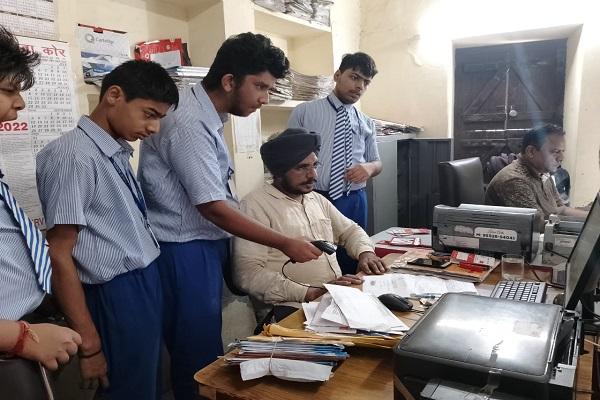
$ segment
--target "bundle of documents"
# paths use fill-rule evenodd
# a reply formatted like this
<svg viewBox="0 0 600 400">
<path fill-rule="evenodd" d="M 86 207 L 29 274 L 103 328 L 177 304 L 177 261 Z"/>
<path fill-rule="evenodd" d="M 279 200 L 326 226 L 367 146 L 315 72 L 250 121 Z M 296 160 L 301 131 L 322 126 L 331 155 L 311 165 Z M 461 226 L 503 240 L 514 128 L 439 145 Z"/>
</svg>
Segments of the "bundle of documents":
<svg viewBox="0 0 600 400">
<path fill-rule="evenodd" d="M 331 76 L 317 75 L 306 75 L 290 69 L 289 79 L 291 83 L 292 91 L 292 97 L 294 100 L 307 101 L 325 97 L 331 92 L 334 86 L 334 82 Z"/>
<path fill-rule="evenodd" d="M 303 303 L 306 320 L 305 326 L 307 330 L 318 333 L 352 334 L 353 335 L 361 333 L 370 334 L 384 334 L 399 335 L 409 328 L 390 311 L 374 296 L 355 288 L 326 284 L 325 286 L 329 293 L 325 294 L 319 302 Z"/>
<path fill-rule="evenodd" d="M 423 131 L 422 128 L 409 125 L 391 122 L 377 119 L 373 119 L 377 131 L 377 135 L 383 136 L 384 135 L 391 135 L 405 133 L 417 133 Z"/>
<path fill-rule="evenodd" d="M 179 66 L 167 69 L 168 73 L 179 86 L 194 85 L 202 81 L 208 72 L 209 68 L 205 67 L 183 66 Z"/>
<path fill-rule="evenodd" d="M 276 341 L 270 342 L 251 340 L 241 340 L 234 343 L 230 346 L 239 351 L 228 353 L 224 358 L 227 364 L 236 365 L 248 360 L 260 358 L 274 358 L 309 361 L 322 364 L 335 366 L 337 362 L 345 360 L 348 356 L 344 346 L 340 344 L 320 344 L 307 341 Z"/>
<path fill-rule="evenodd" d="M 292 341 L 278 340 L 267 341 L 261 340 L 244 340 L 236 342 L 233 346 L 237 351 L 229 353 L 223 358 L 227 364 L 240 366 L 240 372 L 243 380 L 255 379 L 267 375 L 273 375 L 281 379 L 306 382 L 313 381 L 327 381 L 332 373 L 332 368 L 336 366 L 339 361 L 343 361 L 349 357 L 342 344 L 322 343 L 316 343 L 310 340 L 304 341 L 296 340 Z"/>
</svg>

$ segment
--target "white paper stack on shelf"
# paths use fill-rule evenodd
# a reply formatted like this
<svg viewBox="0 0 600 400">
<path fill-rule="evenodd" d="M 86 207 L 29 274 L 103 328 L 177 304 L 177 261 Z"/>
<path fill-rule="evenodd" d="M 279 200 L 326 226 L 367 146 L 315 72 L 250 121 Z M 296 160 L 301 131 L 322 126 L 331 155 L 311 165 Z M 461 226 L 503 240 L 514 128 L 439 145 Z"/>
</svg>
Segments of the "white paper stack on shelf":
<svg viewBox="0 0 600 400">
<path fill-rule="evenodd" d="M 285 0 L 286 13 L 292 16 L 303 19 L 309 21 L 312 19 L 313 11 L 312 7 L 311 0 Z"/>
<path fill-rule="evenodd" d="M 292 99 L 293 95 L 292 90 L 292 84 L 289 75 L 285 77 L 277 80 L 273 88 L 269 90 L 270 101 L 281 101 L 288 100 Z"/>
<path fill-rule="evenodd" d="M 326 284 L 325 286 L 329 293 L 323 296 L 320 302 L 304 307 L 307 320 L 305 329 L 319 333 L 356 334 L 363 331 L 389 334 L 400 334 L 409 328 L 390 311 L 374 296 L 355 288 Z"/>
<path fill-rule="evenodd" d="M 377 119 L 373 119 L 377 131 L 377 135 L 391 135 L 403 133 L 418 133 L 424 130 L 420 127 L 419 127 L 382 120 Z"/>
<path fill-rule="evenodd" d="M 194 85 L 202 81 L 208 72 L 209 68 L 207 67 L 181 66 L 170 68 L 166 70 L 169 74 L 178 85 L 179 86 Z"/>
<path fill-rule="evenodd" d="M 438 297 L 443 294 L 452 292 L 457 293 L 470 293 L 477 294 L 477 290 L 472 282 L 444 279 L 431 276 L 416 275 L 397 273 L 389 274 L 365 276 L 363 284 L 363 291 L 372 295 L 377 296 L 388 293 L 393 293 L 405 297 Z"/>
<path fill-rule="evenodd" d="M 333 0 L 312 0 L 312 6 L 313 10 L 312 19 L 315 22 L 328 26 L 330 26 L 330 8 L 333 4 Z"/>
<path fill-rule="evenodd" d="M 307 101 L 325 97 L 331 92 L 334 86 L 334 82 L 331 76 L 317 75 L 306 75 L 293 70 L 290 70 L 289 78 L 291 82 L 292 90 L 292 95 L 294 100 Z"/>
<path fill-rule="evenodd" d="M 285 13 L 286 9 L 284 0 L 253 0 L 254 3 L 258 5 L 273 11 Z"/>
</svg>

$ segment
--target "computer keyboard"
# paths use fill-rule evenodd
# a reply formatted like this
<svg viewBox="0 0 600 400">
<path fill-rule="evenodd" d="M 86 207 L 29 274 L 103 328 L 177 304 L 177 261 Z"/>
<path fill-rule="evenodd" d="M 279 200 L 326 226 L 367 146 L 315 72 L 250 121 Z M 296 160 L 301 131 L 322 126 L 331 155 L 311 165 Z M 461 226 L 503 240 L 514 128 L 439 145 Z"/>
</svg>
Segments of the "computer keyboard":
<svg viewBox="0 0 600 400">
<path fill-rule="evenodd" d="M 544 301 L 546 289 L 547 287 L 545 282 L 525 281 L 517 281 L 505 280 L 497 283 L 492 292 L 490 297 L 530 302 L 541 303 Z"/>
</svg>

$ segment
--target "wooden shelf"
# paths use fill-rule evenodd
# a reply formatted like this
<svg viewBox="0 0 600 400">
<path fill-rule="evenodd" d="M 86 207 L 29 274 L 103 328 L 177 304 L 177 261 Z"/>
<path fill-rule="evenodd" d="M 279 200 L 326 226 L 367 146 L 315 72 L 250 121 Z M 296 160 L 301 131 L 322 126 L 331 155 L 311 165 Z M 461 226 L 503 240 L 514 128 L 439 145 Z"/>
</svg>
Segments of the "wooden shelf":
<svg viewBox="0 0 600 400">
<path fill-rule="evenodd" d="M 298 105 L 303 103 L 303 101 L 293 100 L 287 100 L 283 101 L 279 101 L 266 104 L 261 107 L 261 109 L 272 110 L 290 110 L 294 109 Z"/>
<path fill-rule="evenodd" d="M 252 4 L 254 9 L 255 19 L 255 27 L 257 30 L 269 32 L 288 38 L 296 38 L 307 37 L 331 33 L 331 28 L 327 26 L 317 23 L 308 21 L 282 13 L 269 10 L 256 4 Z"/>
</svg>

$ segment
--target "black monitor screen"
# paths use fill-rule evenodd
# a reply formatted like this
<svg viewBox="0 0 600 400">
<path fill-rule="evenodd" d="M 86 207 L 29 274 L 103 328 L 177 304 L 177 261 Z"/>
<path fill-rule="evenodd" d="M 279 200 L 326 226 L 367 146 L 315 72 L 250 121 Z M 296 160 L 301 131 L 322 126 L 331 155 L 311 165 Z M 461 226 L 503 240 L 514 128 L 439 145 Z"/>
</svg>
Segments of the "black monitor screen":
<svg viewBox="0 0 600 400">
<path fill-rule="evenodd" d="M 600 275 L 600 194 L 598 194 L 594 202 L 577 241 L 567 262 L 567 272 L 565 296 L 565 307 L 569 310 L 574 310 L 578 303 L 586 293 L 592 292 L 597 285 Z"/>
</svg>

